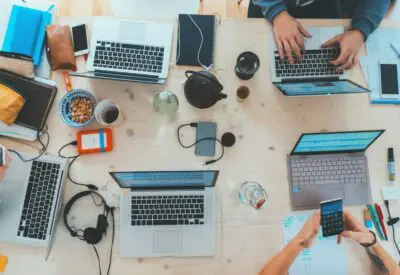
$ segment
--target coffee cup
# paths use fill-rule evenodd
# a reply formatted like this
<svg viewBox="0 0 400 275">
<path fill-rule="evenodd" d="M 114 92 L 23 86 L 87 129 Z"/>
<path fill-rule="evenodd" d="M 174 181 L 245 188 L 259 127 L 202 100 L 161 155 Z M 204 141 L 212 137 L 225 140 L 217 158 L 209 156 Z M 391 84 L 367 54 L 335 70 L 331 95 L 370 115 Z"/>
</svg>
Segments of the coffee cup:
<svg viewBox="0 0 400 275">
<path fill-rule="evenodd" d="M 101 124 L 105 126 L 118 126 L 123 123 L 123 118 L 119 105 L 115 102 L 111 100 L 103 100 L 97 104 L 95 110 L 95 116 L 97 121 Z"/>
<path fill-rule="evenodd" d="M 241 86 L 237 89 L 236 94 L 238 102 L 239 101 L 244 101 L 249 97 L 250 93 L 250 89 L 246 86 Z"/>
</svg>

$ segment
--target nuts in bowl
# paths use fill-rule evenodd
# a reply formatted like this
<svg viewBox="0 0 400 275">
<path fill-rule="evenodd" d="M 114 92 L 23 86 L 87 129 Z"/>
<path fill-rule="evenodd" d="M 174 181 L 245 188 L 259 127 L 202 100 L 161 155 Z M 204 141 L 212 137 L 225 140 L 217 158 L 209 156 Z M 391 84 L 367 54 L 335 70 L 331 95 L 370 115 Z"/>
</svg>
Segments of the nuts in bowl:
<svg viewBox="0 0 400 275">
<path fill-rule="evenodd" d="M 92 94 L 84 90 L 74 90 L 64 95 L 60 103 L 59 112 L 62 119 L 67 125 L 74 127 L 82 127 L 87 125 L 93 120 L 94 116 L 94 111 L 96 104 L 96 100 Z"/>
</svg>

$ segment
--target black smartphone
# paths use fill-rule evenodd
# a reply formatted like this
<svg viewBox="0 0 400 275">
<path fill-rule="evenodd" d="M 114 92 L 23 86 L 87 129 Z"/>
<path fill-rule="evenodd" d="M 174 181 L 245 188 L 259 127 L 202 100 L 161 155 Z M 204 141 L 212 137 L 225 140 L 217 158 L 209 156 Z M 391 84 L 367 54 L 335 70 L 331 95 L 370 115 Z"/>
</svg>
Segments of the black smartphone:
<svg viewBox="0 0 400 275">
<path fill-rule="evenodd" d="M 323 236 L 326 237 L 332 236 L 340 234 L 343 230 L 343 200 L 339 198 L 339 199 L 328 200 L 326 201 L 322 201 L 320 206 L 321 214 L 321 224 Z"/>
<path fill-rule="evenodd" d="M 399 95 L 398 71 L 398 65 L 394 63 L 392 64 L 382 64 L 381 62 L 380 66 L 381 76 L 381 93 L 383 97 L 398 97 Z"/>
<path fill-rule="evenodd" d="M 5 147 L 4 147 L 0 145 L 0 167 L 2 167 L 6 165 L 6 151 Z"/>
<path fill-rule="evenodd" d="M 215 145 L 216 141 L 215 140 L 216 138 L 217 124 L 213 122 L 198 122 L 197 126 L 196 137 L 196 141 L 198 141 L 205 138 L 211 138 L 208 140 L 203 140 L 196 144 L 195 150 L 195 154 L 198 156 L 206 156 L 211 157 L 215 156 Z"/>
<path fill-rule="evenodd" d="M 87 29 L 86 24 L 78 24 L 80 25 L 76 25 L 72 26 L 72 35 L 74 47 L 75 56 L 78 56 L 83 55 L 89 53 L 89 47 L 87 33 Z"/>
</svg>

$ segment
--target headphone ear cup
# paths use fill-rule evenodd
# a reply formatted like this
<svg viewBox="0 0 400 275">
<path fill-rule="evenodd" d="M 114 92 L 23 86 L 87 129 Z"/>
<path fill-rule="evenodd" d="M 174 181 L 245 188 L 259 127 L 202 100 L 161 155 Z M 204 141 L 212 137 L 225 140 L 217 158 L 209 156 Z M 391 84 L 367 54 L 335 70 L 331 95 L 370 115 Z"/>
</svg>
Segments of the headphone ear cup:
<svg viewBox="0 0 400 275">
<path fill-rule="evenodd" d="M 83 237 L 85 241 L 89 244 L 90 244 L 94 245 L 99 243 L 100 242 L 102 238 L 102 234 L 95 228 L 86 228 L 84 231 Z"/>
</svg>

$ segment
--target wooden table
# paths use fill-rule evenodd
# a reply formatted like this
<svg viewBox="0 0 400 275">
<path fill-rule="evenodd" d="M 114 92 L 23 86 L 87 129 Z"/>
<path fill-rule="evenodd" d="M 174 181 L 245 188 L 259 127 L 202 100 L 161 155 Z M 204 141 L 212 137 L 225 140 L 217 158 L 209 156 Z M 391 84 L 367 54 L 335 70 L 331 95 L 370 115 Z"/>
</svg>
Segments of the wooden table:
<svg viewBox="0 0 400 275">
<path fill-rule="evenodd" d="M 118 257 L 119 246 L 118 221 L 111 274 L 183 274 L 199 275 L 210 274 L 256 274 L 270 258 L 282 248 L 283 238 L 281 226 L 282 218 L 291 213 L 287 174 L 286 157 L 302 132 L 307 132 L 374 129 L 384 128 L 388 131 L 368 150 L 373 199 L 382 203 L 381 187 L 387 184 L 387 147 L 394 146 L 398 154 L 400 149 L 399 108 L 394 106 L 371 106 L 367 95 L 353 95 L 293 98 L 286 97 L 272 87 L 269 71 L 268 38 L 272 28 L 263 20 L 223 19 L 217 30 L 216 65 L 216 75 L 225 87 L 224 91 L 230 96 L 208 110 L 197 110 L 189 105 L 184 98 L 182 85 L 185 80 L 184 68 L 171 65 L 168 82 L 162 86 L 73 78 L 74 87 L 90 90 L 98 99 L 110 98 L 117 101 L 122 108 L 125 119 L 124 125 L 114 129 L 115 148 L 113 152 L 81 157 L 72 168 L 72 177 L 82 182 L 98 185 L 110 204 L 118 206 L 119 189 L 107 172 L 118 170 L 152 170 L 217 169 L 221 171 L 217 184 L 218 195 L 217 200 L 217 255 L 211 258 L 122 259 Z M 59 221 L 52 251 L 48 262 L 44 262 L 44 249 L 40 249 L 10 244 L 0 244 L 0 254 L 9 256 L 9 263 L 5 274 L 58 275 L 77 274 L 94 275 L 98 274 L 96 257 L 91 247 L 79 240 L 71 238 L 63 223 Z M 193 150 L 182 149 L 176 139 L 176 129 L 178 125 L 203 120 L 218 121 L 218 137 L 228 130 L 237 136 L 237 144 L 232 148 L 227 148 L 223 160 L 208 167 L 203 166 L 204 159 L 195 156 Z M 59 92 L 48 121 L 51 137 L 48 153 L 56 154 L 61 145 L 75 139 L 76 130 L 63 124 L 58 115 L 57 108 L 61 97 L 66 92 L 60 73 L 55 73 L 54 78 L 59 86 Z M 165 123 L 153 109 L 152 102 L 155 92 L 170 88 L 180 99 L 179 118 L 175 123 Z M 238 189 L 243 181 L 254 180 L 264 185 L 271 199 L 262 210 L 257 211 L 240 203 L 238 199 Z M 256 52 L 260 57 L 261 67 L 253 79 L 245 82 L 237 78 L 233 70 L 238 54 L 248 50 Z M 344 244 L 348 252 L 348 274 L 372 274 L 368 257 L 360 246 L 347 240 Z M 79 228 L 94 226 L 99 212 L 88 199 L 81 203 L 71 215 Z M 98 247 L 101 256 L 103 269 L 107 266 L 111 232 L 109 228 L 107 236 Z M 241 85 L 247 85 L 251 90 L 250 100 L 241 104 L 236 100 L 235 91 Z M 28 151 L 33 148 L 1 138 L 0 142 L 8 147 Z M 305 25 L 329 25 L 348 24 L 348 21 L 303 21 Z M 65 192 L 64 201 L 84 188 L 67 183 Z M 351 78 L 361 84 L 365 83 L 361 71 L 357 68 L 351 71 Z M 62 18 L 58 23 L 91 22 L 92 18 Z M 185 131 L 183 139 L 189 142 L 195 139 L 194 132 Z M 396 255 L 391 242 L 383 244 L 392 255 Z M 361 219 L 361 207 L 355 207 L 350 210 Z M 171 62 L 175 59 L 176 48 L 174 44 Z M 400 214 L 400 209 L 393 208 L 393 215 Z M 89 128 L 96 128 L 100 126 L 94 124 Z"/>
</svg>

